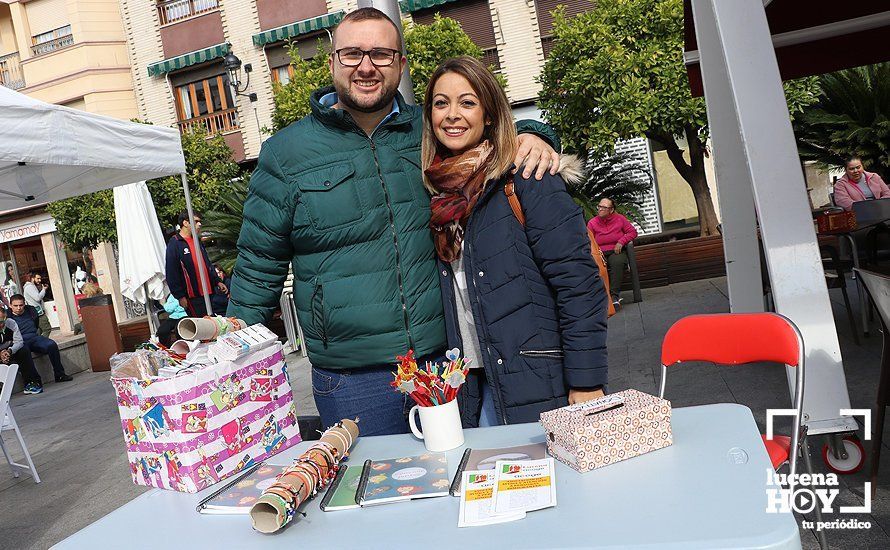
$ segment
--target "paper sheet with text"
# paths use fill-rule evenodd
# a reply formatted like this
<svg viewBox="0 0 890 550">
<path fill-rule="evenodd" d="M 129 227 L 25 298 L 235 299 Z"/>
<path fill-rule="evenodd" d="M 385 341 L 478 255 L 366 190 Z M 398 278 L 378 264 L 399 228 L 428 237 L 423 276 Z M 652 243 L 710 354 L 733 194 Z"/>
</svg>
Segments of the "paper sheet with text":
<svg viewBox="0 0 890 550">
<path fill-rule="evenodd" d="M 556 506 L 556 486 L 554 460 L 550 457 L 539 460 L 513 461 L 496 461 L 497 480 L 494 491 L 495 513 L 500 514 L 521 511 L 526 512 Z"/>
<path fill-rule="evenodd" d="M 460 510 L 458 527 L 471 527 L 519 520 L 525 517 L 524 511 L 495 515 L 493 507 L 493 491 L 497 480 L 495 471 L 491 470 L 478 471 L 463 471 L 462 476 L 462 485 L 464 489 L 460 498 Z"/>
</svg>

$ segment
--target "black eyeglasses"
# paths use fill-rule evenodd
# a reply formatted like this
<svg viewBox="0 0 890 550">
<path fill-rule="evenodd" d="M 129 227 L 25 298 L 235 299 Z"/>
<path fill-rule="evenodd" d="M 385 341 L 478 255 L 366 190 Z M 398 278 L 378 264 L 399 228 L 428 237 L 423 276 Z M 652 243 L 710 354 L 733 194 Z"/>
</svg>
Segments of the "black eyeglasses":
<svg viewBox="0 0 890 550">
<path fill-rule="evenodd" d="M 360 65 L 367 54 L 372 64 L 377 67 L 383 67 L 392 65 L 399 51 L 387 48 L 374 48 L 370 50 L 363 50 L 359 48 L 351 47 L 338 49 L 334 52 L 342 65 L 349 67 L 355 67 Z"/>
</svg>

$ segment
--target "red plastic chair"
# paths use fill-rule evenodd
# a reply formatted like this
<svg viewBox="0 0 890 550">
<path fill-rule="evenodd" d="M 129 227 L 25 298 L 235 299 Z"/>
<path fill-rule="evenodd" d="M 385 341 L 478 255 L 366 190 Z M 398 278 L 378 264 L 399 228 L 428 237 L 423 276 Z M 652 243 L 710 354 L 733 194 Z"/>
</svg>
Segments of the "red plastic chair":
<svg viewBox="0 0 890 550">
<path fill-rule="evenodd" d="M 664 397 L 666 383 L 667 367 L 683 362 L 700 361 L 726 365 L 738 365 L 762 361 L 785 364 L 796 368 L 794 407 L 797 412 L 797 419 L 794 423 L 791 437 L 774 435 L 772 440 L 762 437 L 773 466 L 777 469 L 790 461 L 789 474 L 796 474 L 797 452 L 791 452 L 799 448 L 805 435 L 801 436 L 801 421 L 803 417 L 804 361 L 805 355 L 804 344 L 798 328 L 788 319 L 776 313 L 751 313 L 747 314 L 720 314 L 688 316 L 676 322 L 665 335 L 662 347 L 662 369 L 659 396 Z"/>
</svg>

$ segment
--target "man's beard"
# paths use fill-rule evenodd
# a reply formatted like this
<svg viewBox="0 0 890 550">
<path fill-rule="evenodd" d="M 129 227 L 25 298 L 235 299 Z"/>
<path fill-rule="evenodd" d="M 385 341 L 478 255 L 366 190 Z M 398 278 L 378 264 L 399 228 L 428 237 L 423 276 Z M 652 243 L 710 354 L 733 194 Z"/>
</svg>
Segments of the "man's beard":
<svg viewBox="0 0 890 550">
<path fill-rule="evenodd" d="M 349 109 L 365 113 L 371 113 L 379 111 L 390 106 L 398 91 L 398 82 L 390 88 L 384 87 L 378 100 L 372 104 L 367 106 L 361 104 L 351 95 L 349 81 L 345 87 L 336 82 L 334 83 L 338 102 L 342 104 Z"/>
</svg>

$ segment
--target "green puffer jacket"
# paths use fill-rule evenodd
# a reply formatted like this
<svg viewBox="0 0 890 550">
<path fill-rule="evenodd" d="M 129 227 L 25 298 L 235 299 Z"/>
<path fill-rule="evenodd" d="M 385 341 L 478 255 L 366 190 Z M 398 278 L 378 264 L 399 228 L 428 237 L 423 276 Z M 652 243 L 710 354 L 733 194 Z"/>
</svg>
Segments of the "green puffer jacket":
<svg viewBox="0 0 890 550">
<path fill-rule="evenodd" d="M 312 114 L 283 129 L 264 143 L 250 184 L 238 246 L 239 254 L 233 276 L 228 314 L 252 323 L 267 321 L 278 305 L 290 261 L 294 275 L 294 299 L 312 365 L 330 369 L 348 369 L 393 363 L 396 355 L 414 349 L 418 358 L 444 349 L 446 345 L 443 311 L 433 243 L 429 229 L 430 199 L 422 183 L 420 166 L 421 108 L 407 105 L 398 95 L 399 113 L 380 126 L 369 138 L 346 111 L 322 106 L 318 100 L 334 88 L 317 89 L 311 96 Z M 559 144 L 547 125 L 526 121 L 519 126 Z"/>
</svg>

